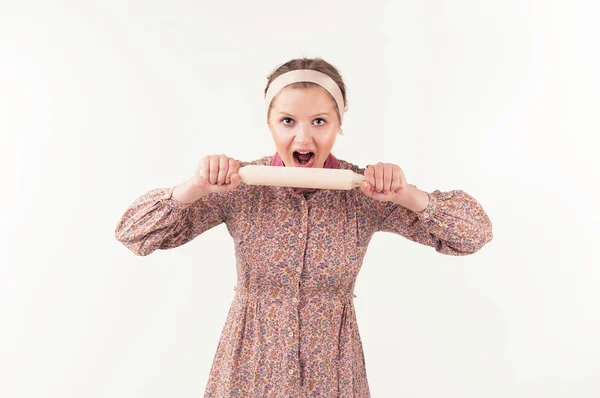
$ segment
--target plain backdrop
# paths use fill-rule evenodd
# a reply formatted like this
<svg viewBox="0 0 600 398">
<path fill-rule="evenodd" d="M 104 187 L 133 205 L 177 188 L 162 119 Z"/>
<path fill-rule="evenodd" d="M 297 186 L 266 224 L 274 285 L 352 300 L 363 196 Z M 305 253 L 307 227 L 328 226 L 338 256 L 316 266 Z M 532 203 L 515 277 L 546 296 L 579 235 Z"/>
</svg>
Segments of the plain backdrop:
<svg viewBox="0 0 600 398">
<path fill-rule="evenodd" d="M 293 57 L 321 57 L 338 67 L 348 87 L 349 108 L 333 154 L 361 166 L 378 161 L 398 163 L 411 183 L 426 191 L 462 189 L 480 202 L 493 222 L 494 240 L 469 257 L 446 256 L 394 234 L 375 234 L 357 281 L 355 303 L 372 397 L 600 397 L 600 284 L 597 146 L 599 101 L 598 6 L 593 1 L 299 1 L 217 2 L 191 1 L 0 1 L 0 111 L 1 153 L 0 396 L 8 398 L 41 397 L 133 398 L 202 397 L 236 281 L 233 242 L 222 224 L 185 245 L 139 258 L 114 238 L 115 225 L 132 201 L 152 188 L 172 187 L 188 178 L 203 155 L 220 152 L 245 161 L 275 153 L 264 115 L 263 92 L 270 71 Z"/>
</svg>

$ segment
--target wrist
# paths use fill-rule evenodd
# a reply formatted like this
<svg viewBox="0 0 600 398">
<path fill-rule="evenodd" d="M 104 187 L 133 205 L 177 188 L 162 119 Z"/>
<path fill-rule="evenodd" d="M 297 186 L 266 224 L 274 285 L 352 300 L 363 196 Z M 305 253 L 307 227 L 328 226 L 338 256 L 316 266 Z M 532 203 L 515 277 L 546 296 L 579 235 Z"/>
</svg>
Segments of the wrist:
<svg viewBox="0 0 600 398">
<path fill-rule="evenodd" d="M 410 184 L 407 184 L 406 188 L 397 196 L 394 202 L 415 212 L 419 213 L 423 211 L 428 207 L 429 203 L 429 194 L 426 192 L 419 189 L 415 186 Z"/>
<path fill-rule="evenodd" d="M 186 204 L 194 202 L 203 197 L 208 195 L 209 192 L 205 189 L 201 188 L 194 184 L 192 177 L 184 182 L 175 186 L 173 191 L 172 198 L 178 202 Z"/>
</svg>

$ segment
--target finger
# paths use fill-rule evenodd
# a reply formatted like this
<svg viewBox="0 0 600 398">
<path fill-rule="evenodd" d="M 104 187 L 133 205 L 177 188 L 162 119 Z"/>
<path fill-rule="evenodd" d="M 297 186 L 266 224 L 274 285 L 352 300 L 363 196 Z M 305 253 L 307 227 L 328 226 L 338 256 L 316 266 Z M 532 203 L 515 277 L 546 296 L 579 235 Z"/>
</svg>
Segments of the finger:
<svg viewBox="0 0 600 398">
<path fill-rule="evenodd" d="M 375 167 L 374 174 L 375 172 L 375 191 L 381 193 L 383 190 L 383 168 L 381 162 L 379 162 Z"/>
<path fill-rule="evenodd" d="M 203 159 L 201 159 L 198 163 L 195 169 L 195 175 L 197 176 L 202 177 L 203 169 Z"/>
<path fill-rule="evenodd" d="M 218 176 L 219 164 L 219 158 L 215 156 L 211 156 L 210 159 L 209 182 L 212 184 L 216 184 Z"/>
<path fill-rule="evenodd" d="M 373 176 L 374 174 L 374 166 L 372 165 L 367 165 L 364 175 L 367 176 Z"/>
<path fill-rule="evenodd" d="M 405 188 L 407 185 L 406 177 L 403 171 L 400 171 L 400 179 L 399 188 Z"/>
<path fill-rule="evenodd" d="M 396 170 L 398 182 L 397 187 L 395 190 L 396 191 L 406 186 L 406 177 L 402 169 L 398 167 L 397 172 Z"/>
<path fill-rule="evenodd" d="M 200 165 L 200 175 L 204 181 L 208 182 L 209 180 L 210 163 L 208 157 L 205 157 L 201 160 Z"/>
<path fill-rule="evenodd" d="M 393 174 L 392 192 L 394 192 L 400 187 L 401 177 L 402 172 L 400 168 L 401 167 L 395 166 L 397 167 L 394 167 L 392 172 Z"/>
<path fill-rule="evenodd" d="M 372 185 L 366 180 L 360 185 L 361 190 L 366 196 L 373 197 Z"/>
<path fill-rule="evenodd" d="M 228 171 L 228 158 L 224 155 L 220 155 L 218 159 L 219 159 L 219 169 L 217 177 L 217 181 L 218 185 L 223 185 L 225 182 Z"/>
<path fill-rule="evenodd" d="M 228 169 L 226 178 L 225 183 L 227 184 L 231 183 L 231 176 L 236 173 L 237 173 L 239 166 L 236 160 L 229 157 L 228 162 Z"/>
<path fill-rule="evenodd" d="M 214 192 L 222 192 L 231 191 L 237 188 L 242 184 L 241 179 L 237 173 L 233 173 L 230 178 L 230 182 L 222 185 L 217 185 L 213 186 L 214 190 Z"/>
<path fill-rule="evenodd" d="M 228 189 L 232 190 L 235 189 L 241 185 L 241 180 L 238 174 L 237 173 L 233 173 L 230 178 L 230 182 L 228 185 Z"/>
<path fill-rule="evenodd" d="M 371 165 L 367 165 L 367 166 L 363 174 L 365 177 L 365 181 L 368 182 L 369 189 L 373 189 L 372 188 L 374 185 L 374 176 L 373 178 L 374 173 L 373 168 Z"/>
<path fill-rule="evenodd" d="M 383 193 L 386 194 L 391 191 L 392 171 L 392 165 L 390 164 L 385 164 L 383 167 Z"/>
</svg>

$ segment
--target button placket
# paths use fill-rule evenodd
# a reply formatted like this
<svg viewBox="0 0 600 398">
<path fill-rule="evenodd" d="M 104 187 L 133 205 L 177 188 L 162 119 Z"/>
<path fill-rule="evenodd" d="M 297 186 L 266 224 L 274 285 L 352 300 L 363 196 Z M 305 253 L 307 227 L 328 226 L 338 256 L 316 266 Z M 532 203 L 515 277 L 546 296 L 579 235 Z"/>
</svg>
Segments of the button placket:
<svg viewBox="0 0 600 398">
<path fill-rule="evenodd" d="M 302 231 L 307 231 L 308 217 L 308 206 L 306 200 L 301 200 L 302 211 L 300 219 L 300 231 L 297 235 L 299 239 L 298 242 L 302 251 L 300 257 L 300 264 L 295 267 L 298 277 L 301 275 L 304 261 L 304 257 L 306 249 L 307 242 L 303 238 L 307 235 Z M 296 288 L 296 293 L 299 294 L 301 281 L 299 278 Z M 298 303 L 298 298 L 293 297 L 291 302 Z"/>
<path fill-rule="evenodd" d="M 305 234 L 303 231 L 306 231 L 307 227 L 308 219 L 308 209 L 306 201 L 302 201 L 302 212 L 303 210 L 302 218 L 302 222 L 301 229 L 297 236 L 301 239 L 304 238 Z"/>
<path fill-rule="evenodd" d="M 291 292 L 291 296 L 290 300 L 291 310 L 289 322 L 289 329 L 286 334 L 289 341 L 289 349 L 292 351 L 288 353 L 291 362 L 288 362 L 288 368 L 287 372 L 290 383 L 296 383 L 298 376 L 297 367 L 299 359 L 298 345 L 299 343 L 299 308 L 298 304 L 300 300 L 301 276 L 303 267 L 306 248 L 307 226 L 308 221 L 307 212 L 307 205 L 306 201 L 301 199 L 299 208 L 300 216 L 300 225 L 296 233 L 297 241 L 297 248 L 291 250 L 299 250 L 298 261 L 290 264 L 296 272 L 294 276 L 296 282 Z"/>
</svg>

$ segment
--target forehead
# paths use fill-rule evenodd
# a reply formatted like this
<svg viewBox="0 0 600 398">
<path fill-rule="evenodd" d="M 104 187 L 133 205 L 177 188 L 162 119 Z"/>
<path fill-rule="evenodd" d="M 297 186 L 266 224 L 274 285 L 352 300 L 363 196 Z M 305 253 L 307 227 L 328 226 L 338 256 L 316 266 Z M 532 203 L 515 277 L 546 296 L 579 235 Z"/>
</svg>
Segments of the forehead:
<svg viewBox="0 0 600 398">
<path fill-rule="evenodd" d="M 299 113 L 308 112 L 316 113 L 321 112 L 328 112 L 334 110 L 334 101 L 330 94 L 322 87 L 300 88 L 292 88 L 288 86 L 283 88 L 277 95 L 273 103 L 273 110 L 283 112 L 293 113 L 294 111 Z"/>
</svg>

